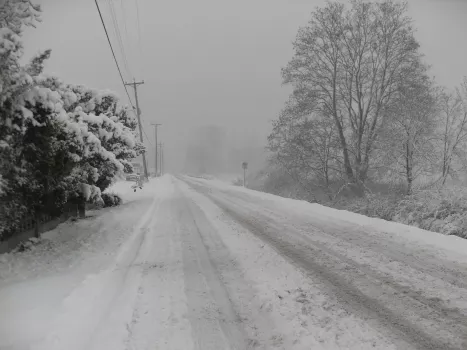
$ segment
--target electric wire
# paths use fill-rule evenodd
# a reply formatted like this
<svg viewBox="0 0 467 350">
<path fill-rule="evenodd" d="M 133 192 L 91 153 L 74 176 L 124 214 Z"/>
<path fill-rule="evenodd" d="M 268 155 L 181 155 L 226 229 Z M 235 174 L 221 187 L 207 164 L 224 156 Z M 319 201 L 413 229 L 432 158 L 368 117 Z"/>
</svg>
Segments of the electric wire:
<svg viewBox="0 0 467 350">
<path fill-rule="evenodd" d="M 99 5 L 97 0 L 95 0 L 95 3 L 105 32 L 114 60 L 116 65 L 123 85 L 127 96 L 132 107 L 133 105 L 132 101 L 131 99 L 124 81 L 122 73 L 119 65 L 113 48 L 109 37 L 107 29 L 105 25 Z"/>
<path fill-rule="evenodd" d="M 143 65 L 142 60 L 143 54 L 142 41 L 141 26 L 140 13 L 138 0 L 135 0 L 136 9 L 137 19 L 138 38 L 138 42 L 140 54 L 140 64 L 141 74 L 144 74 L 143 69 Z"/>
<path fill-rule="evenodd" d="M 117 45 L 119 46 L 121 55 L 122 55 L 123 63 L 127 73 L 130 78 L 132 75 L 129 66 L 121 34 L 115 10 L 113 3 L 113 0 L 108 0 L 109 9 L 110 9 L 111 18 L 113 26 L 117 41 Z"/>
</svg>

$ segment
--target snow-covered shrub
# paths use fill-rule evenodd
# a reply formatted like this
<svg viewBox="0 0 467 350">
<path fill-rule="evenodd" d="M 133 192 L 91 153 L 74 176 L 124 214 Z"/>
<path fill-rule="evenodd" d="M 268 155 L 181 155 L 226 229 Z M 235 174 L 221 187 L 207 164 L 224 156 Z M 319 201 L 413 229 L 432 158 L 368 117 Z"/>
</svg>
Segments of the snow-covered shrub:
<svg viewBox="0 0 467 350">
<path fill-rule="evenodd" d="M 63 84 L 60 79 L 43 74 L 44 62 L 50 57 L 50 51 L 42 52 L 24 66 L 20 62 L 23 51 L 21 35 L 24 26 L 32 25 L 39 20 L 40 8 L 32 4 L 30 0 L 5 0 L 0 5 L 0 240 L 2 234 L 16 232 L 22 219 L 41 213 L 59 215 L 66 202 L 87 200 L 95 203 L 102 201 L 100 193 L 125 171 L 131 171 L 130 161 L 144 151 L 144 146 L 136 141 L 135 134 L 137 124 L 129 108 L 121 106 L 117 97 L 109 92 L 103 92 L 80 86 Z"/>
<path fill-rule="evenodd" d="M 280 168 L 272 166 L 267 169 L 262 171 L 257 174 L 252 175 L 247 178 L 248 187 L 257 190 L 262 191 L 284 197 L 297 199 L 314 202 L 316 194 L 315 193 L 311 194 L 310 189 L 306 189 L 301 184 L 297 182 L 288 174 Z"/>
<path fill-rule="evenodd" d="M 115 194 L 114 195 L 114 206 L 117 206 L 122 204 L 122 199 L 119 195 Z"/>
<path fill-rule="evenodd" d="M 81 185 L 81 192 L 86 202 L 95 204 L 99 206 L 99 205 L 104 204 L 101 191 L 97 186 L 85 184 L 83 182 Z"/>
<path fill-rule="evenodd" d="M 104 193 L 103 192 L 102 197 L 104 203 L 104 207 L 111 207 L 120 205 L 122 202 L 122 200 L 120 196 L 116 194 L 112 193 Z"/>
<path fill-rule="evenodd" d="M 348 199 L 343 199 L 338 207 L 343 208 L 349 211 L 361 214 L 372 217 L 380 218 L 385 220 L 392 221 L 395 214 L 396 214 L 398 202 L 396 197 L 385 196 L 378 194 L 366 194 L 366 196 L 362 198 L 357 197 Z"/>
<path fill-rule="evenodd" d="M 363 198 L 353 195 L 341 196 L 333 201 L 323 201 L 322 204 L 336 208 L 383 219 L 397 222 L 448 235 L 455 235 L 460 237 L 467 238 L 467 190 L 463 187 L 447 187 L 425 190 L 419 190 L 409 196 L 405 195 L 404 189 L 392 184 L 388 189 L 388 184 L 382 183 L 370 183 L 366 186 L 370 188 Z M 289 176 L 280 170 L 263 172 L 250 180 L 254 189 L 290 198 L 307 200 L 307 192 Z"/>
<path fill-rule="evenodd" d="M 398 203 L 397 212 L 393 219 L 399 222 L 444 234 L 460 236 L 467 239 L 467 191 L 461 187 L 446 188 L 420 191 L 405 198 Z"/>
<path fill-rule="evenodd" d="M 432 231 L 448 235 L 455 235 L 460 237 L 467 238 L 467 191 L 463 188 L 443 188 L 418 191 L 409 196 L 397 196 L 385 194 L 368 194 L 363 198 L 347 198 L 334 205 L 338 208 L 365 215 L 384 219 L 390 221 L 394 221 Z"/>
<path fill-rule="evenodd" d="M 31 250 L 40 243 L 40 239 L 35 237 L 33 237 L 29 239 L 20 243 L 12 252 L 12 253 L 28 251 Z"/>
</svg>

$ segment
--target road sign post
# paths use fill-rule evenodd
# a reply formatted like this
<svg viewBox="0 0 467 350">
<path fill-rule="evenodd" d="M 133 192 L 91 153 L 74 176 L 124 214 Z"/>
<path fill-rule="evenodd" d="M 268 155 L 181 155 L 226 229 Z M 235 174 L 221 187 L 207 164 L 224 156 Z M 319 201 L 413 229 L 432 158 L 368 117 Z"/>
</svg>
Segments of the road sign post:
<svg viewBox="0 0 467 350">
<path fill-rule="evenodd" d="M 247 162 L 243 162 L 242 165 L 243 170 L 244 174 L 243 181 L 243 187 L 246 187 L 246 172 L 248 168 L 248 164 Z"/>
</svg>

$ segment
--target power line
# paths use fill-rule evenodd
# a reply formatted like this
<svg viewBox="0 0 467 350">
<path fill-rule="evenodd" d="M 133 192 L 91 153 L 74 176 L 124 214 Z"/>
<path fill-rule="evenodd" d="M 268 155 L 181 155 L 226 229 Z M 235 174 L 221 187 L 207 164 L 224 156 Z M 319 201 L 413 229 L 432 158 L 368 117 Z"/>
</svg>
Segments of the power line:
<svg viewBox="0 0 467 350">
<path fill-rule="evenodd" d="M 121 0 L 120 3 L 122 14 L 124 29 L 124 36 L 126 43 L 131 42 L 130 37 L 128 33 L 127 17 L 125 13 L 125 9 L 124 0 Z"/>
<path fill-rule="evenodd" d="M 117 45 L 119 46 L 123 61 L 126 70 L 128 75 L 131 77 L 132 76 L 131 71 L 129 67 L 122 38 L 114 6 L 113 1 L 114 0 L 108 0 L 108 3 L 110 11 L 113 26 L 117 41 Z"/>
<path fill-rule="evenodd" d="M 138 35 L 138 39 L 140 55 L 140 65 L 141 69 L 143 69 L 142 58 L 143 54 L 142 45 L 142 37 L 141 33 L 140 16 L 139 5 L 138 0 L 135 0 L 137 16 L 137 21 Z M 142 71 L 141 73 L 143 73 Z"/>
<path fill-rule="evenodd" d="M 152 146 L 152 143 L 150 139 L 145 132 L 144 127 L 142 130 L 144 135 L 145 135 L 146 138 L 150 145 Z M 144 121 L 143 117 L 141 116 L 140 115 L 141 121 L 142 124 Z"/>
<path fill-rule="evenodd" d="M 121 80 L 125 90 L 131 106 L 133 106 L 133 104 L 129 94 L 126 86 L 117 60 L 107 31 L 99 6 L 97 0 L 95 0 L 95 2 L 101 21 L 107 38 L 113 57 L 119 73 Z"/>
<path fill-rule="evenodd" d="M 143 128 L 143 132 L 147 140 L 152 147 L 152 142 L 151 142 L 144 129 Z"/>
<path fill-rule="evenodd" d="M 122 0 L 121 0 L 120 4 L 121 4 L 122 11 L 122 15 L 124 22 L 124 27 L 126 39 L 128 40 L 129 34 L 128 36 L 127 23 L 125 13 L 124 1 Z"/>
</svg>

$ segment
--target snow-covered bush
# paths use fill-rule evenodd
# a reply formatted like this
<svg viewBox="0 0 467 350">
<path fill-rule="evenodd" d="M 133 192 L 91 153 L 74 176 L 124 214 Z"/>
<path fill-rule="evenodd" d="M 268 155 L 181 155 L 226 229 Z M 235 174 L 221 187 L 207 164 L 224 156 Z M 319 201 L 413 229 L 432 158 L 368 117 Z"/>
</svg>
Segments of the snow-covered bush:
<svg viewBox="0 0 467 350">
<path fill-rule="evenodd" d="M 282 197 L 291 198 L 312 202 L 316 202 L 316 193 L 311 193 L 310 189 L 304 187 L 304 186 L 293 179 L 290 174 L 286 173 L 283 169 L 274 166 L 270 166 L 256 174 L 253 174 L 247 178 L 248 187 L 252 189 L 274 194 Z"/>
<path fill-rule="evenodd" d="M 358 197 L 349 192 L 346 196 L 342 193 L 334 200 L 327 200 L 323 195 L 321 204 L 328 206 L 390 221 L 394 221 L 447 235 L 455 235 L 467 239 L 467 190 L 463 187 L 451 187 L 431 188 L 427 190 L 418 190 L 409 196 L 405 195 L 405 189 L 395 184 L 381 182 L 383 183 L 368 183 L 369 188 L 364 197 Z M 304 200 L 310 200 L 309 194 L 280 169 L 268 169 L 249 179 L 250 188 L 285 197 Z M 315 191 L 314 196 L 320 197 Z"/>
<path fill-rule="evenodd" d="M 409 196 L 401 195 L 398 196 L 385 194 L 368 194 L 363 198 L 349 198 L 342 200 L 336 204 L 337 208 L 346 210 L 373 217 L 381 218 L 390 221 L 394 221 L 432 231 L 448 235 L 455 235 L 460 237 L 467 238 L 467 191 L 463 188 L 442 188 L 440 189 L 434 189 L 418 191 Z"/>
<path fill-rule="evenodd" d="M 337 206 L 346 210 L 368 216 L 373 217 L 384 219 L 390 221 L 392 221 L 398 209 L 398 199 L 395 197 L 390 197 L 379 194 L 372 194 L 368 193 L 365 197 L 361 198 L 357 197 L 342 199 L 340 203 Z"/>
<path fill-rule="evenodd" d="M 35 237 L 33 237 L 29 239 L 20 243 L 12 252 L 13 253 L 22 252 L 31 250 L 40 243 L 40 239 Z"/>
<path fill-rule="evenodd" d="M 144 146 L 136 142 L 135 133 L 137 124 L 135 119 L 130 113 L 132 109 L 121 106 L 118 99 L 113 93 L 94 90 L 81 86 L 64 84 L 60 79 L 43 74 L 44 62 L 50 57 L 50 51 L 42 52 L 23 67 L 20 63 L 22 52 L 21 34 L 24 26 L 32 25 L 39 20 L 40 8 L 27 0 L 5 0 L 0 5 L 0 232 L 0 236 L 14 232 L 23 218 L 45 214 L 59 215 L 67 201 L 81 202 L 86 201 L 97 203 L 102 202 L 101 193 L 123 172 L 132 170 L 130 161 L 144 151 Z"/>
<path fill-rule="evenodd" d="M 87 149 L 81 156 L 81 163 L 89 172 L 86 183 L 95 185 L 103 191 L 110 186 L 116 177 L 124 172 L 132 172 L 131 160 L 143 152 L 145 147 L 140 143 L 135 138 L 137 123 L 135 117 L 131 115 L 131 109 L 120 106 L 118 98 L 112 93 L 90 89 L 83 86 L 66 85 L 55 78 L 49 78 L 43 82 L 44 86 L 49 86 L 60 94 L 64 102 L 64 107 L 69 119 L 70 128 L 75 130 L 75 136 L 86 138 L 86 144 L 94 145 L 91 149 Z"/>
<path fill-rule="evenodd" d="M 462 187 L 447 188 L 427 190 L 417 192 L 411 196 L 406 197 L 398 203 L 398 209 L 393 219 L 396 221 L 441 233 L 450 235 L 454 235 L 467 238 L 467 191 Z"/>
<path fill-rule="evenodd" d="M 119 195 L 112 193 L 104 193 L 103 192 L 102 197 L 104 203 L 104 207 L 111 207 L 120 205 L 122 203 L 122 199 Z"/>
</svg>

